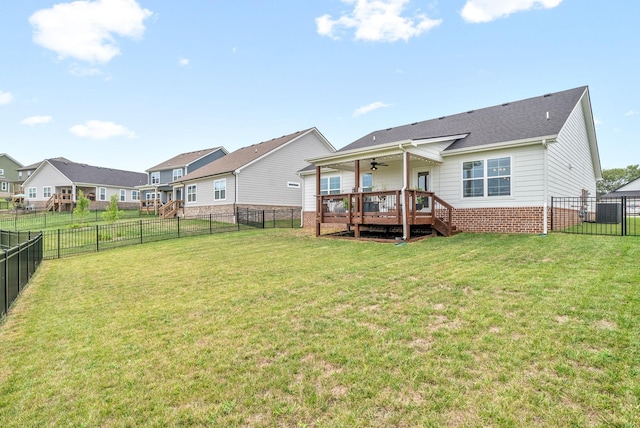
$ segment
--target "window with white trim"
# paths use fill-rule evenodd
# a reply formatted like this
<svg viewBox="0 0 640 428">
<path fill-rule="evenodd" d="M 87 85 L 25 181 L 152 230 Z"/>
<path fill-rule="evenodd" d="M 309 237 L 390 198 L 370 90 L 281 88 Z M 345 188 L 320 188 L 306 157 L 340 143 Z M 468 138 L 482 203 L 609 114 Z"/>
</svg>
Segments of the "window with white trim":
<svg viewBox="0 0 640 428">
<path fill-rule="evenodd" d="M 0 175 L 2 175 L 3 177 L 4 173 L 4 169 L 1 169 L 0 167 Z"/>
<path fill-rule="evenodd" d="M 151 172 L 150 176 L 151 182 L 150 184 L 159 184 L 160 182 L 160 172 L 158 171 L 154 172 Z"/>
<path fill-rule="evenodd" d="M 226 179 L 221 179 L 219 180 L 214 180 L 214 200 L 218 201 L 219 200 L 226 200 Z"/>
<path fill-rule="evenodd" d="M 52 195 L 52 187 L 50 186 L 44 186 L 43 189 L 43 197 L 46 198 L 50 198 Z"/>
<path fill-rule="evenodd" d="M 341 176 L 331 176 L 329 177 L 321 177 L 320 182 L 320 194 L 322 195 L 335 194 L 339 194 L 341 191 Z"/>
<path fill-rule="evenodd" d="M 22 178 L 22 171 L 18 171 L 18 179 L 21 180 Z"/>
<path fill-rule="evenodd" d="M 6 182 L 2 182 L 0 185 L 0 190 L 3 191 L 7 191 L 8 189 L 8 183 Z"/>
<path fill-rule="evenodd" d="M 139 201 L 139 191 L 137 190 L 132 190 L 131 193 L 131 197 L 132 201 Z"/>
<path fill-rule="evenodd" d="M 507 196 L 511 195 L 511 157 L 502 157 L 483 160 L 479 160 L 463 162 L 462 171 L 463 197 Z"/>
<path fill-rule="evenodd" d="M 125 202 L 126 200 L 126 190 L 124 189 L 120 189 L 119 192 L 119 198 L 120 202 Z"/>
<path fill-rule="evenodd" d="M 27 192 L 28 198 L 33 199 L 35 199 L 37 196 L 37 191 L 36 187 L 29 187 Z"/>
<path fill-rule="evenodd" d="M 187 188 L 187 202 L 196 202 L 196 185 L 194 184 L 192 185 L 188 185 Z"/>
<path fill-rule="evenodd" d="M 180 169 L 174 169 L 173 172 L 173 181 L 175 181 L 179 179 L 183 176 L 183 171 L 180 167 Z"/>
<path fill-rule="evenodd" d="M 106 195 L 106 189 L 107 188 L 101 187 L 99 188 L 98 189 L 98 200 L 101 201 L 105 201 L 107 200 Z"/>
</svg>

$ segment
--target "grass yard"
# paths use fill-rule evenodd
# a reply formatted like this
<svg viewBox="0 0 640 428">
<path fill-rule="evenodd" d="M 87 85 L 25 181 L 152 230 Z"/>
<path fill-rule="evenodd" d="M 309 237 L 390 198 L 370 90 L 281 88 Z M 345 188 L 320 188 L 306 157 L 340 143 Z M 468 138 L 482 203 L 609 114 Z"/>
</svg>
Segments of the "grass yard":
<svg viewBox="0 0 640 428">
<path fill-rule="evenodd" d="M 51 426 L 487 426 L 640 426 L 640 239 L 573 235 L 532 236 L 465 234 L 401 245 L 313 238 L 306 231 L 273 229 L 186 238 L 45 262 L 0 327 L 0 427 Z"/>
</svg>

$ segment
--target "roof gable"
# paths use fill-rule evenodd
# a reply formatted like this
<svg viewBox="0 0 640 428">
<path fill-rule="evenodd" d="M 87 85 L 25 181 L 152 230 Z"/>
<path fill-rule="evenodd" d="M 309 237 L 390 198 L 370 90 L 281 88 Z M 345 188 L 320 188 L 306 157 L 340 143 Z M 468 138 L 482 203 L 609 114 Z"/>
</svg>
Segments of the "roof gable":
<svg viewBox="0 0 640 428">
<path fill-rule="evenodd" d="M 212 148 L 182 153 L 171 158 L 146 170 L 147 172 L 171 169 L 176 168 L 185 167 L 194 162 L 206 156 L 219 150 L 222 150 L 226 155 L 226 150 L 222 147 L 215 147 L 217 148 Z"/>
<path fill-rule="evenodd" d="M 494 106 L 396 127 L 375 131 L 342 148 L 338 152 L 367 148 L 400 141 L 428 139 L 463 134 L 469 134 L 457 140 L 447 147 L 445 151 L 464 149 L 505 142 L 522 140 L 531 138 L 557 135 L 573 110 L 588 88 L 583 86 L 577 88 L 513 102 L 509 102 Z"/>
<path fill-rule="evenodd" d="M 231 173 L 248 165 L 271 153 L 282 146 L 311 131 L 316 128 L 311 128 L 287 135 L 238 149 L 215 161 L 202 167 L 197 170 L 182 177 L 178 182 L 186 181 L 211 176 Z"/>
</svg>

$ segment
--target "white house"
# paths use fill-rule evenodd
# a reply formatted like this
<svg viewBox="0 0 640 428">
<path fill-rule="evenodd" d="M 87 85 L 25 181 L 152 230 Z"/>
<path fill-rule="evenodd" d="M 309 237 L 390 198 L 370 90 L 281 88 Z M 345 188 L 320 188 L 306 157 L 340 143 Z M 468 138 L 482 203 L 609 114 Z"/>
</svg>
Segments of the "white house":
<svg viewBox="0 0 640 428">
<path fill-rule="evenodd" d="M 550 222 L 550 201 L 553 196 L 596 195 L 596 182 L 602 176 L 588 86 L 568 90 L 396 127 L 373 131 L 334 153 L 307 158 L 315 167 L 299 172 L 304 181 L 304 224 L 315 228 L 318 236 L 324 226 L 344 225 L 349 236 L 361 237 L 377 233 L 405 240 L 430 230 L 447 236 L 455 231 L 484 232 L 547 233 Z"/>
</svg>

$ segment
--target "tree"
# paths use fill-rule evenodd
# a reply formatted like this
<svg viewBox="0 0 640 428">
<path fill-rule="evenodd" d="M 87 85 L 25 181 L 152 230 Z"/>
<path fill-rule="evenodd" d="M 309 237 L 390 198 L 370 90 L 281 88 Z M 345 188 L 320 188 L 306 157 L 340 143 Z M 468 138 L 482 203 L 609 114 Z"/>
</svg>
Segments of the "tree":
<svg viewBox="0 0 640 428">
<path fill-rule="evenodd" d="M 82 223 L 89 213 L 88 206 L 89 208 L 90 201 L 86 196 L 85 198 L 83 191 L 79 189 L 77 197 L 76 205 L 73 211 L 74 215 L 79 217 Z"/>
<path fill-rule="evenodd" d="M 111 222 L 115 222 L 117 220 L 121 218 L 123 212 L 118 208 L 118 196 L 114 193 L 110 198 L 110 202 L 101 216 L 102 216 L 103 220 Z"/>
<path fill-rule="evenodd" d="M 602 175 L 603 179 L 597 183 L 597 188 L 598 194 L 604 194 L 615 190 L 640 176 L 640 165 L 630 165 L 625 168 L 620 168 L 606 169 L 602 170 Z"/>
</svg>

